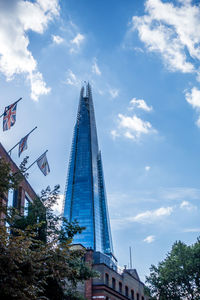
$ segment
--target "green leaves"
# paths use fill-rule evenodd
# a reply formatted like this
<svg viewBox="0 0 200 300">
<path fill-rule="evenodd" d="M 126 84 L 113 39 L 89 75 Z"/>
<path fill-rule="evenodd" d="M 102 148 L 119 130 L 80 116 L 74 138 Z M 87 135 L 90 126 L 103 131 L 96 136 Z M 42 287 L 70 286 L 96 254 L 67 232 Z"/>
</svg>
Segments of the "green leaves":
<svg viewBox="0 0 200 300">
<path fill-rule="evenodd" d="M 61 216 L 55 215 L 53 207 L 59 198 L 59 185 L 56 185 L 52 191 L 49 186 L 30 204 L 26 215 L 22 216 L 18 210 L 13 208 L 5 209 L 5 206 L 0 209 L 4 209 L 5 217 L 3 219 L 5 226 L 0 225 L 0 299 L 9 300 L 34 300 L 38 299 L 51 300 L 79 299 L 83 299 L 76 291 L 77 284 L 96 275 L 88 264 L 84 262 L 85 250 L 75 250 L 70 246 L 76 233 L 81 233 L 84 228 L 79 226 L 76 221 L 71 223 Z M 11 188 L 16 188 L 23 176 L 24 165 L 22 165 L 22 173 L 16 174 L 11 174 L 9 165 L 0 159 L 0 194 L 6 193 Z"/>
<path fill-rule="evenodd" d="M 188 246 L 181 241 L 175 242 L 170 253 L 168 253 L 166 259 L 158 264 L 158 268 L 152 265 L 150 269 L 150 275 L 146 280 L 148 284 L 153 295 L 157 297 L 162 300 L 178 300 L 185 299 L 200 300 L 200 241 L 198 238 L 197 241 L 194 245 Z"/>
<path fill-rule="evenodd" d="M 22 179 L 23 178 L 21 173 L 17 173 L 13 174 L 11 171 L 9 163 L 5 162 L 6 161 L 2 158 L 0 158 L 0 194 L 7 193 L 8 190 L 12 188 L 16 188 L 17 187 L 19 183 Z"/>
</svg>

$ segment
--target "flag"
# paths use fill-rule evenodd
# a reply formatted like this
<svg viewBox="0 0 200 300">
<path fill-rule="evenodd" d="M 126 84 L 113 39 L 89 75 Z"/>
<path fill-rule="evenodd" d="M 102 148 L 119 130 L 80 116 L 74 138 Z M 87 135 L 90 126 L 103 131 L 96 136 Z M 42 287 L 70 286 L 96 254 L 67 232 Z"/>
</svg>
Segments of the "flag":
<svg viewBox="0 0 200 300">
<path fill-rule="evenodd" d="M 47 160 L 46 153 L 46 151 L 43 155 L 38 158 L 37 163 L 37 164 L 39 168 L 45 176 L 48 175 L 48 174 L 50 171 L 49 165 Z"/>
<path fill-rule="evenodd" d="M 16 112 L 17 104 L 16 102 L 12 104 L 6 107 L 5 106 L 3 121 L 3 131 L 5 131 L 9 129 L 15 124 L 16 120 Z"/>
<path fill-rule="evenodd" d="M 20 158 L 21 153 L 25 150 L 27 149 L 27 144 L 28 136 L 30 135 L 27 135 L 21 139 L 19 143 L 19 148 L 18 155 Z"/>
</svg>

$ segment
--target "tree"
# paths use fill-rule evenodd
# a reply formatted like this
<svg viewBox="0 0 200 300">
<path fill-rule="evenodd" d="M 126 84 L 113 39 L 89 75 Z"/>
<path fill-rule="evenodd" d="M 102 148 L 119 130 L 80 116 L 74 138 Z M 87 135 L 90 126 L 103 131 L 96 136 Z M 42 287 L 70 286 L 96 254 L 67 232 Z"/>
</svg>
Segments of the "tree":
<svg viewBox="0 0 200 300">
<path fill-rule="evenodd" d="M 21 216 L 17 210 L 10 208 L 5 211 L 5 207 L 1 207 L 4 211 L 6 215 L 4 220 L 9 226 L 0 226 L 0 299 L 9 300 L 25 300 L 44 299 L 49 300 L 80 299 L 81 296 L 76 292 L 77 283 L 90 278 L 95 275 L 91 268 L 84 260 L 85 250 L 72 250 L 71 245 L 73 237 L 76 233 L 81 233 L 84 228 L 79 226 L 77 222 L 70 223 L 61 216 L 55 215 L 53 210 L 53 206 L 58 199 L 59 193 L 59 186 L 57 185 L 52 191 L 49 187 L 42 191 L 41 196 L 36 199 L 29 205 L 28 214 Z M 9 165 L 0 159 L 0 194 L 4 193 L 10 188 L 16 188 L 20 181 L 23 177 L 22 173 L 16 175 L 11 173 Z"/>
<path fill-rule="evenodd" d="M 25 166 L 28 158 L 27 156 L 21 164 L 19 170 L 20 171 L 13 174 L 11 171 L 10 165 L 2 158 L 0 158 L 0 196 L 2 196 L 2 194 L 7 193 L 9 189 L 16 188 L 20 182 L 21 180 L 22 182 L 24 171 L 25 173 Z"/>
<path fill-rule="evenodd" d="M 179 300 L 183 299 L 192 300 L 200 300 L 200 239 L 198 238 L 195 244 L 188 246 L 180 241 L 174 243 L 171 251 L 167 255 L 166 259 L 159 263 L 157 267 L 152 265 L 150 269 L 150 275 L 146 280 L 149 287 L 153 295 L 157 297 L 157 299 L 162 300 Z"/>
</svg>

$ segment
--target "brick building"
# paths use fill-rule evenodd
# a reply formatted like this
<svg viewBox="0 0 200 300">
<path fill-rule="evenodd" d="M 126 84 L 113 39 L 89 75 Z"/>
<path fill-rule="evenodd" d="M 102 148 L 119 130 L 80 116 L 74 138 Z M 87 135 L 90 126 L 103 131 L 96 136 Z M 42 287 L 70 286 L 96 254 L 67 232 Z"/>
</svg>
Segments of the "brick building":
<svg viewBox="0 0 200 300">
<path fill-rule="evenodd" d="M 34 200 L 37 196 L 35 192 L 25 177 L 20 183 L 17 189 L 13 191 L 11 195 L 9 190 L 8 192 L 0 196 L 0 205 L 4 206 L 8 206 L 10 200 L 11 203 L 10 204 L 19 210 L 22 215 L 24 213 L 24 209 L 28 204 L 30 202 L 34 201 Z M 5 162 L 9 163 L 12 173 L 19 172 L 19 168 L 17 166 L 11 158 L 1 143 L 0 144 L 0 158 L 4 158 Z M 3 213 L 1 210 L 0 214 L 0 218 L 2 221 L 3 217 Z M 10 199 L 9 198 L 13 197 Z"/>
<path fill-rule="evenodd" d="M 117 267 L 113 262 L 108 260 L 108 256 L 100 252 L 96 252 L 91 249 L 86 249 L 85 261 L 91 265 L 93 269 L 99 274 L 98 277 L 88 280 L 83 284 L 79 284 L 78 291 L 88 300 L 98 299 L 111 300 L 128 300 L 126 299 L 135 300 L 146 300 L 150 299 L 144 294 L 144 284 L 141 282 L 136 270 L 134 269 L 121 269 Z M 80 244 L 78 245 L 73 245 L 72 248 L 74 249 L 81 248 L 85 248 Z"/>
</svg>

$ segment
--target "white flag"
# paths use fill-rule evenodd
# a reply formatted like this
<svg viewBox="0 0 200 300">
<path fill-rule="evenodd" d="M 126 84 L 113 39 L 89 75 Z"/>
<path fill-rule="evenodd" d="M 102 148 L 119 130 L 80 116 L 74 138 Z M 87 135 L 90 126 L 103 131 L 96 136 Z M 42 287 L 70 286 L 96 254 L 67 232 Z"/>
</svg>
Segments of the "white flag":
<svg viewBox="0 0 200 300">
<path fill-rule="evenodd" d="M 43 154 L 43 155 L 38 158 L 37 163 L 38 166 L 42 172 L 45 176 L 49 174 L 50 172 L 50 170 L 46 155 L 46 153 Z"/>
</svg>

